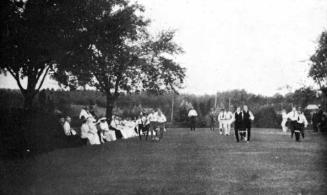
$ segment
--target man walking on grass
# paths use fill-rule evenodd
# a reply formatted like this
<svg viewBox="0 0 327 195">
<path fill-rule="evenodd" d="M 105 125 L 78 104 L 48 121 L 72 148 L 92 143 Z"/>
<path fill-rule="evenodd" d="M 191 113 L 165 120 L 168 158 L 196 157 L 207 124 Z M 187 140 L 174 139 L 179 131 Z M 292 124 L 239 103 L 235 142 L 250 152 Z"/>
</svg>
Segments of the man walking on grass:
<svg viewBox="0 0 327 195">
<path fill-rule="evenodd" d="M 295 128 L 296 130 L 297 125 L 297 121 L 299 117 L 298 111 L 297 111 L 295 106 L 293 106 L 292 109 L 292 111 L 288 113 L 287 117 L 288 117 L 289 120 L 290 118 L 290 126 L 291 134 L 291 138 L 293 138 L 294 132 Z"/>
<path fill-rule="evenodd" d="M 189 110 L 188 115 L 190 122 L 190 130 L 193 131 L 191 130 L 195 131 L 196 119 L 196 118 L 198 115 L 195 109 L 193 107 Z"/>
<path fill-rule="evenodd" d="M 243 120 L 247 133 L 247 142 L 249 142 L 251 137 L 251 128 L 252 124 L 251 124 L 254 119 L 254 117 L 253 113 L 249 110 L 247 105 L 244 105 L 243 108 Z"/>
<path fill-rule="evenodd" d="M 209 120 L 210 130 L 213 131 L 214 131 L 215 125 L 215 112 L 214 108 L 211 108 L 211 111 L 209 115 Z"/>
</svg>

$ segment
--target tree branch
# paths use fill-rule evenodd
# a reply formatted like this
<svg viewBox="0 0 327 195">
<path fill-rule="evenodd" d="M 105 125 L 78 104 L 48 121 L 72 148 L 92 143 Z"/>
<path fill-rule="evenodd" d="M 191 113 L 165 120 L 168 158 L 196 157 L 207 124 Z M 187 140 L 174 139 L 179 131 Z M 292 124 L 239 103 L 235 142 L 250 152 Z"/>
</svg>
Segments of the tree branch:
<svg viewBox="0 0 327 195">
<path fill-rule="evenodd" d="M 16 81 L 19 88 L 24 95 L 26 90 L 26 89 L 23 88 L 20 81 L 19 77 L 19 73 L 16 74 L 14 70 L 12 70 L 8 67 L 6 68 Z"/>
<path fill-rule="evenodd" d="M 115 89 L 114 94 L 116 98 L 119 96 L 118 89 L 119 91 L 119 83 L 121 79 L 121 72 L 120 75 L 117 76 L 115 84 Z"/>
<path fill-rule="evenodd" d="M 38 88 L 37 88 L 36 92 L 38 92 L 42 86 L 44 82 L 50 68 L 50 67 L 49 65 L 46 69 L 46 70 L 40 83 Z M 40 75 L 42 75 L 41 73 Z M 43 73 L 43 70 L 42 71 Z"/>
</svg>

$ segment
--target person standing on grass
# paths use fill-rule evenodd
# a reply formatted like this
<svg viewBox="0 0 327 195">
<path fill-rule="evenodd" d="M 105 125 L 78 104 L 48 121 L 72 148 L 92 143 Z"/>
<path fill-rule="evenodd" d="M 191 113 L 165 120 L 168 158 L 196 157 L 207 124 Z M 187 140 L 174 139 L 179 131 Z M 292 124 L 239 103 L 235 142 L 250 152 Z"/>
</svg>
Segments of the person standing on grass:
<svg viewBox="0 0 327 195">
<path fill-rule="evenodd" d="M 215 125 L 215 113 L 214 108 L 211 108 L 211 112 L 209 114 L 209 120 L 210 130 L 213 131 L 214 131 Z"/>
<path fill-rule="evenodd" d="M 225 125 L 223 121 L 225 120 L 225 109 L 223 108 L 221 108 L 221 110 L 218 115 L 219 129 L 219 134 L 222 135 L 225 127 L 223 126 Z"/>
<path fill-rule="evenodd" d="M 307 120 L 303 112 L 301 107 L 299 107 L 298 110 L 297 128 L 299 130 L 300 130 L 302 136 L 304 139 L 304 127 L 305 129 L 308 125 L 308 124 Z"/>
<path fill-rule="evenodd" d="M 318 123 L 319 121 L 318 116 L 318 112 L 316 111 L 314 111 L 312 115 L 311 119 L 313 130 L 313 132 L 317 133 L 318 131 Z"/>
<path fill-rule="evenodd" d="M 254 119 L 254 117 L 253 113 L 249 110 L 247 105 L 244 105 L 243 108 L 243 120 L 247 133 L 247 142 L 249 142 L 251 137 L 251 128 L 252 124 L 251 124 Z"/>
<path fill-rule="evenodd" d="M 152 140 L 156 139 L 153 137 L 155 136 L 154 133 L 156 132 L 157 124 L 158 124 L 157 121 L 156 112 L 152 109 L 150 113 L 148 114 L 147 119 L 148 120 L 150 124 L 149 128 L 149 132 L 151 136 L 151 140 Z"/>
<path fill-rule="evenodd" d="M 321 128 L 324 126 L 327 126 L 323 124 L 326 123 L 324 119 L 325 119 L 324 113 L 320 105 L 319 108 L 319 109 L 317 113 L 317 125 L 318 131 L 322 132 L 325 128 Z"/>
<path fill-rule="evenodd" d="M 287 114 L 285 109 L 283 109 L 282 112 L 282 120 L 281 125 L 283 134 L 284 133 L 286 133 L 288 129 L 287 125 L 286 125 L 288 117 L 287 118 Z"/>
<path fill-rule="evenodd" d="M 238 106 L 235 113 L 234 114 L 234 129 L 235 133 L 236 141 L 239 142 L 239 135 L 238 131 L 240 130 L 244 130 L 245 128 L 244 129 L 243 116 L 243 111 L 242 113 L 241 108 L 242 107 Z"/>
<path fill-rule="evenodd" d="M 231 127 L 232 123 L 234 119 L 232 118 L 234 118 L 233 114 L 230 110 L 229 108 L 227 112 L 226 110 L 226 126 L 225 124 L 226 128 L 225 135 L 228 136 L 230 135 Z"/>
<path fill-rule="evenodd" d="M 287 114 L 287 116 L 290 121 L 291 139 L 292 137 L 293 139 L 294 131 L 296 129 L 297 125 L 297 121 L 299 117 L 298 111 L 297 111 L 295 106 L 293 106 L 292 109 L 292 111 Z"/>
<path fill-rule="evenodd" d="M 158 128 L 156 132 L 156 140 L 158 141 L 162 139 L 163 138 L 163 134 L 165 129 L 165 124 L 167 120 L 165 116 L 160 109 L 157 109 L 156 115 L 158 126 L 157 124 Z"/>
<path fill-rule="evenodd" d="M 190 121 L 190 130 L 193 131 L 191 130 L 195 131 L 196 122 L 196 118 L 198 115 L 195 109 L 193 107 L 189 110 L 188 115 L 188 117 Z"/>
<path fill-rule="evenodd" d="M 230 134 L 231 123 L 233 119 L 233 113 L 228 110 L 227 112 L 223 107 L 222 109 L 222 113 L 221 111 L 218 117 L 220 130 L 220 134 L 224 134 L 225 136 L 229 136 Z"/>
</svg>

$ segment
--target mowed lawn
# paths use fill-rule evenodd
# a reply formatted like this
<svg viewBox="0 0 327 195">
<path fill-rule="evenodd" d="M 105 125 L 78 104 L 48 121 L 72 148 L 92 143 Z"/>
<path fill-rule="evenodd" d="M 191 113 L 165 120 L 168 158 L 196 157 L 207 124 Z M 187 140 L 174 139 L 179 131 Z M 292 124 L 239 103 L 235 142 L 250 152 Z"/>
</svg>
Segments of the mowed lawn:
<svg viewBox="0 0 327 195">
<path fill-rule="evenodd" d="M 273 129 L 254 129 L 251 143 L 236 143 L 234 136 L 225 137 L 206 129 L 197 129 L 194 133 L 186 129 L 169 129 L 163 140 L 157 143 L 149 141 L 140 141 L 136 138 L 108 143 L 100 146 L 63 149 L 44 154 L 25 160 L 1 161 L 1 178 L 0 185 L 3 194 L 327 194 L 327 139 L 319 134 L 314 134 L 310 131 L 306 132 L 306 138 L 301 142 L 292 141 L 289 135 L 284 135 Z"/>
</svg>

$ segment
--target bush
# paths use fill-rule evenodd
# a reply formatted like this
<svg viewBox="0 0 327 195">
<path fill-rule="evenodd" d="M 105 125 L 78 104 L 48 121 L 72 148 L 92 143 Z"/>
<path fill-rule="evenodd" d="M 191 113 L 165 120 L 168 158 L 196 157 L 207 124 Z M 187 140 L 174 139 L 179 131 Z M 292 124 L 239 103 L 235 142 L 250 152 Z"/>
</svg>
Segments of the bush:
<svg viewBox="0 0 327 195">
<path fill-rule="evenodd" d="M 258 113 L 254 113 L 255 117 L 253 124 L 254 127 L 263 128 L 280 128 L 281 118 L 281 116 L 278 116 L 275 111 L 273 107 L 263 107 L 256 112 Z"/>
</svg>

